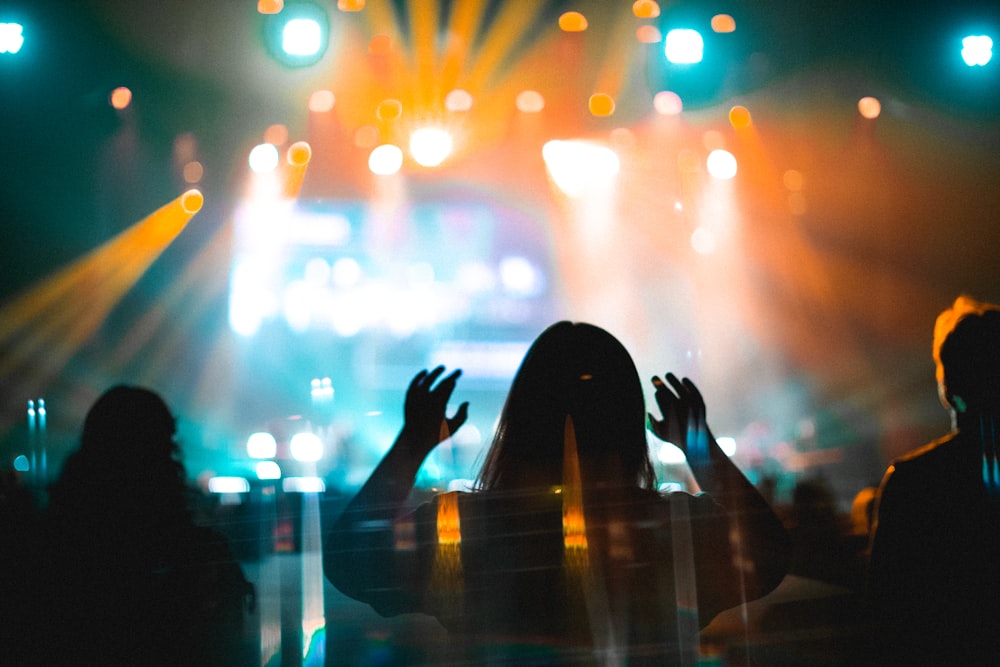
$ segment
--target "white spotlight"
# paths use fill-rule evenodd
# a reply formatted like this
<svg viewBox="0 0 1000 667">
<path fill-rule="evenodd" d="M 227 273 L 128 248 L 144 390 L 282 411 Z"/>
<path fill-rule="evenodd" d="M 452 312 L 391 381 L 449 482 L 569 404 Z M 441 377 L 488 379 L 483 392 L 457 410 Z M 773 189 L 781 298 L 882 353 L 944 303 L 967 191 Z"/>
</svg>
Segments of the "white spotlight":
<svg viewBox="0 0 1000 667">
<path fill-rule="evenodd" d="M 448 132 L 440 128 L 429 128 L 416 129 L 410 136 L 410 151 L 415 161 L 419 164 L 426 167 L 434 167 L 440 165 L 451 153 L 453 146 L 453 139 Z"/>
</svg>

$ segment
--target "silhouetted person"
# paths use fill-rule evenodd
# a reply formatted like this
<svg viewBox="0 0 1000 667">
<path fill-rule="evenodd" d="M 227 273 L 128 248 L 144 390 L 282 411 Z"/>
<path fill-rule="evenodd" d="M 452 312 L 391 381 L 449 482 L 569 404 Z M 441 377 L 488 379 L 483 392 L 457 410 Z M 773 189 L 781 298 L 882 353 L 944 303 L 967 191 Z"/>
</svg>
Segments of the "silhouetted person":
<svg viewBox="0 0 1000 667">
<path fill-rule="evenodd" d="M 952 416 L 953 432 L 897 460 L 890 465 L 880 487 L 872 542 L 868 593 L 874 624 L 873 654 L 883 664 L 996 664 L 1000 639 L 1000 514 L 996 500 L 1000 482 L 997 467 L 997 440 L 1000 418 L 1000 307 L 959 296 L 953 306 L 939 315 L 935 328 L 933 351 L 941 400 Z"/>
<path fill-rule="evenodd" d="M 660 494 L 649 457 L 642 386 L 630 355 L 612 335 L 592 325 L 561 322 L 546 329 L 532 345 L 514 379 L 474 492 L 441 494 L 403 515 L 418 469 L 431 450 L 466 421 L 466 402 L 449 418 L 445 409 L 461 372 L 443 376 L 444 368 L 418 372 L 406 393 L 404 427 L 390 450 L 337 522 L 325 545 L 326 574 L 339 589 L 385 615 L 416 611 L 434 615 L 462 646 L 475 647 L 466 657 L 479 663 L 540 664 L 694 664 L 697 631 L 723 610 L 768 593 L 783 579 L 789 558 L 787 534 L 769 506 L 719 448 L 705 425 L 704 403 L 693 383 L 670 376 L 653 379 L 663 420 L 650 418 L 654 432 L 685 449 L 697 480 L 712 495 Z"/>
<path fill-rule="evenodd" d="M 175 435 L 175 420 L 160 396 L 146 389 L 118 385 L 100 396 L 85 419 L 79 449 L 69 456 L 57 481 L 52 486 L 40 551 L 35 616 L 40 625 L 34 638 L 40 664 L 109 665 L 212 665 L 241 664 L 247 656 L 241 652 L 243 610 L 252 600 L 252 590 L 221 534 L 195 524 L 189 505 L 189 491 Z"/>
</svg>

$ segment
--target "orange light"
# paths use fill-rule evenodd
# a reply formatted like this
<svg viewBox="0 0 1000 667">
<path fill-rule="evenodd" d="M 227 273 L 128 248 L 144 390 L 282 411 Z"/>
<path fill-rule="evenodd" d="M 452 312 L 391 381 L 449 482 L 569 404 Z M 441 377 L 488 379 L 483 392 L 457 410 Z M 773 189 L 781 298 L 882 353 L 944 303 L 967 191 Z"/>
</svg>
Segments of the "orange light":
<svg viewBox="0 0 1000 667">
<path fill-rule="evenodd" d="M 287 153 L 288 162 L 293 165 L 298 166 L 303 166 L 307 165 L 311 158 L 311 146 L 305 141 L 299 141 L 290 146 Z"/>
<path fill-rule="evenodd" d="M 280 146 L 287 142 L 288 136 L 288 130 L 286 126 L 282 124 L 273 124 L 266 129 L 263 136 L 263 141 L 276 146 Z"/>
<path fill-rule="evenodd" d="M 390 36 L 385 34 L 378 34 L 373 36 L 369 42 L 368 49 L 370 54 L 382 56 L 387 55 L 391 52 L 392 42 Z"/>
<path fill-rule="evenodd" d="M 353 12 L 362 11 L 365 7 L 365 0 L 338 0 L 337 6 L 340 11 L 347 12 Z"/>
<path fill-rule="evenodd" d="M 257 9 L 259 13 L 267 15 L 276 14 L 281 12 L 284 6 L 283 0 L 258 0 Z"/>
<path fill-rule="evenodd" d="M 378 104 L 376 111 L 377 118 L 384 121 L 397 119 L 402 115 L 403 107 L 400 101 L 393 99 L 387 99 Z"/>
<path fill-rule="evenodd" d="M 525 90 L 518 94 L 516 100 L 516 106 L 519 111 L 527 113 L 537 113 L 543 111 L 545 104 L 544 97 L 536 91 L 530 90 Z"/>
<path fill-rule="evenodd" d="M 438 544 L 443 545 L 457 545 L 461 543 L 461 528 L 457 493 L 446 493 L 438 496 L 438 510 L 436 523 Z"/>
<path fill-rule="evenodd" d="M 191 161 L 184 165 L 182 173 L 185 182 L 191 184 L 198 183 L 203 176 L 203 167 L 201 163 L 197 161 Z"/>
<path fill-rule="evenodd" d="M 881 112 L 881 105 L 878 99 L 868 96 L 861 98 L 858 102 L 858 109 L 860 114 L 867 119 L 874 119 L 879 117 Z"/>
<path fill-rule="evenodd" d="M 752 121 L 749 110 L 742 106 L 738 105 L 731 108 L 729 115 L 730 124 L 737 129 L 743 129 L 749 127 Z"/>
<path fill-rule="evenodd" d="M 191 189 L 181 194 L 180 203 L 183 212 L 192 215 L 200 211 L 204 203 L 204 195 L 197 189 Z"/>
<path fill-rule="evenodd" d="M 114 89 L 110 95 L 109 100 L 112 107 L 118 110 L 122 110 L 128 107 L 132 98 L 132 93 L 130 89 L 126 87 L 119 87 Z"/>
<path fill-rule="evenodd" d="M 736 27 L 735 19 L 731 15 L 725 14 L 719 14 L 712 17 L 711 22 L 711 26 L 714 32 L 719 33 L 730 33 L 735 31 Z"/>
<path fill-rule="evenodd" d="M 589 109 L 593 116 L 609 116 L 613 114 L 615 109 L 615 104 L 614 100 L 610 95 L 599 93 L 591 96 L 589 100 Z"/>
<path fill-rule="evenodd" d="M 324 113 L 332 110 L 335 103 L 335 96 L 333 92 L 329 90 L 322 89 L 314 91 L 310 96 L 308 106 L 310 112 L 319 113 Z"/>
<path fill-rule="evenodd" d="M 790 169 L 785 171 L 782 177 L 783 186 L 790 191 L 795 192 L 803 190 L 804 178 L 800 171 L 794 169 Z"/>
<path fill-rule="evenodd" d="M 649 18 L 657 18 L 660 14 L 660 8 L 658 3 L 653 0 L 636 0 L 633 4 L 633 14 L 638 18 L 646 19 Z"/>
<path fill-rule="evenodd" d="M 588 27 L 588 23 L 586 18 L 583 14 L 573 11 L 563 13 L 560 17 L 558 22 L 561 29 L 566 32 L 580 32 L 585 31 Z"/>
<path fill-rule="evenodd" d="M 354 134 L 354 140 L 355 146 L 362 148 L 371 148 L 378 144 L 379 138 L 379 132 L 377 128 L 371 125 L 365 125 L 358 128 Z"/>
<path fill-rule="evenodd" d="M 636 37 L 639 42 L 647 44 L 658 43 L 662 40 L 662 35 L 659 30 L 659 29 L 651 25 L 643 25 L 636 29 Z"/>
</svg>

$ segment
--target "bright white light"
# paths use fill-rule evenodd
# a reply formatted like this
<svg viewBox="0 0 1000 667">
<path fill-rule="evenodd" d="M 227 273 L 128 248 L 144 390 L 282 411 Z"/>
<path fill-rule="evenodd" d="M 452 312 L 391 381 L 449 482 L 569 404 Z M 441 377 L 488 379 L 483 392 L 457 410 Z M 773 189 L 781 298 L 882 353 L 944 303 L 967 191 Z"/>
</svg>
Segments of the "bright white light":
<svg viewBox="0 0 1000 667">
<path fill-rule="evenodd" d="M 288 325 L 292 330 L 301 333 L 306 331 L 312 321 L 313 297 L 314 291 L 303 281 L 295 281 L 289 285 L 286 290 L 283 305 L 284 316 Z"/>
<path fill-rule="evenodd" d="M 282 47 L 286 54 L 296 56 L 311 56 L 317 54 L 322 46 L 322 29 L 318 22 L 312 19 L 298 18 L 287 21 L 282 33 Z"/>
<path fill-rule="evenodd" d="M 335 391 L 332 385 L 332 380 L 328 377 L 322 378 L 314 378 L 311 382 L 311 396 L 313 400 L 324 401 L 332 400 L 335 394 Z"/>
<path fill-rule="evenodd" d="M 257 432 L 250 435 L 248 438 L 246 447 L 248 456 L 254 459 L 267 459 L 272 458 L 276 455 L 277 447 L 276 440 L 272 434 L 265 432 Z"/>
<path fill-rule="evenodd" d="M 963 59 L 968 66 L 984 66 L 989 63 L 992 58 L 993 39 L 985 35 L 971 35 L 966 37 L 962 41 L 963 47 L 961 53 Z"/>
<path fill-rule="evenodd" d="M 732 437 L 725 436 L 716 438 L 716 442 L 725 454 L 730 457 L 734 456 L 736 452 L 736 440 Z"/>
<path fill-rule="evenodd" d="M 543 282 L 540 273 L 531 261 L 523 257 L 513 256 L 503 258 L 500 263 L 500 275 L 502 284 L 507 291 L 522 296 L 531 296 L 537 294 L 540 290 Z"/>
<path fill-rule="evenodd" d="M 468 111 L 473 106 L 473 99 L 470 93 L 462 89 L 456 89 L 449 92 L 445 98 L 445 106 L 449 111 L 456 112 Z"/>
<path fill-rule="evenodd" d="M 322 459 L 323 449 L 322 442 L 318 436 L 312 433 L 304 432 L 293 436 L 290 442 L 291 455 L 295 460 L 303 462 L 314 462 Z"/>
<path fill-rule="evenodd" d="M 699 62 L 703 59 L 704 41 L 701 35 L 698 31 L 690 29 L 673 29 L 667 33 L 665 41 L 665 55 L 668 61 L 675 64 L 694 64 Z"/>
<path fill-rule="evenodd" d="M 250 152 L 248 161 L 250 169 L 256 173 L 265 173 L 274 171 L 280 160 L 279 152 L 273 144 L 267 143 L 256 145 Z"/>
<path fill-rule="evenodd" d="M 447 490 L 450 492 L 452 491 L 469 492 L 475 489 L 475 480 L 462 478 L 450 480 L 447 486 Z"/>
<path fill-rule="evenodd" d="M 313 258 L 306 263 L 304 274 L 305 280 L 308 284 L 316 286 L 322 286 L 329 280 L 331 273 L 331 267 L 323 258 Z"/>
<path fill-rule="evenodd" d="M 209 491 L 213 493 L 225 494 L 246 493 L 250 491 L 249 481 L 243 477 L 229 476 L 217 476 L 209 479 L 208 486 Z"/>
<path fill-rule="evenodd" d="M 737 162 L 735 156 L 721 148 L 711 151 L 707 159 L 707 168 L 710 175 L 715 178 L 721 180 L 728 180 L 734 178 L 737 172 Z"/>
<path fill-rule="evenodd" d="M 333 264 L 331 277 L 333 284 L 339 287 L 349 287 L 358 283 L 362 276 L 362 269 L 359 263 L 354 258 L 348 257 L 337 259 Z"/>
<path fill-rule="evenodd" d="M 23 25 L 16 23 L 0 23 L 0 54 L 5 53 L 15 54 L 20 50 L 24 43 L 23 30 Z"/>
<path fill-rule="evenodd" d="M 692 247 L 698 254 L 705 255 L 711 254 L 715 250 L 717 243 L 715 234 L 709 229 L 700 225 L 691 233 L 690 242 Z"/>
<path fill-rule="evenodd" d="M 377 175 L 391 175 L 396 173 L 401 169 L 403 161 L 403 151 L 398 147 L 391 144 L 384 144 L 374 148 L 370 154 L 368 164 L 371 171 Z"/>
<path fill-rule="evenodd" d="M 445 130 L 438 128 L 422 128 L 413 132 L 410 137 L 410 151 L 415 161 L 419 164 L 426 167 L 434 167 L 439 165 L 451 154 L 453 143 L 451 135 Z"/>
<path fill-rule="evenodd" d="M 259 461 L 254 469 L 259 480 L 272 480 L 281 478 L 281 470 L 279 465 L 273 461 Z"/>
<path fill-rule="evenodd" d="M 682 450 L 674 444 L 667 442 L 662 442 L 657 453 L 657 459 L 663 464 L 680 464 L 685 462 L 686 458 Z"/>
<path fill-rule="evenodd" d="M 559 189 L 570 197 L 578 197 L 586 192 L 602 189 L 613 181 L 620 168 L 620 163 L 616 153 L 607 147 L 582 141 L 572 141 L 552 140 L 543 145 L 543 157 L 550 175 Z"/>
<path fill-rule="evenodd" d="M 282 482 L 283 491 L 291 493 L 323 493 L 326 489 L 324 480 L 322 478 L 311 476 L 305 477 L 287 477 Z"/>
</svg>

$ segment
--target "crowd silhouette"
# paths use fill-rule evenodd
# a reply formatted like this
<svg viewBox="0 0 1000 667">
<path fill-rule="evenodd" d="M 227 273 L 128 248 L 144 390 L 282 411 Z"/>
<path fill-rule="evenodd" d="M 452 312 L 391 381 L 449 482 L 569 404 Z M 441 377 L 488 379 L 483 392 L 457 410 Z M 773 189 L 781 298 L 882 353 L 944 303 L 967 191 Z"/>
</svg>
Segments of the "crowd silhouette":
<svg viewBox="0 0 1000 667">
<path fill-rule="evenodd" d="M 699 665 L 702 633 L 738 611 L 749 628 L 749 603 L 769 599 L 757 631 L 794 634 L 820 607 L 775 592 L 795 581 L 820 581 L 841 591 L 839 617 L 825 624 L 853 634 L 824 654 L 824 664 L 992 664 L 1000 628 L 1000 463 L 996 437 L 1000 408 L 1000 306 L 961 296 L 936 319 L 932 349 L 940 398 L 953 419 L 950 433 L 890 463 L 880 485 L 860 488 L 850 516 L 838 511 L 835 496 L 822 479 L 799 479 L 788 507 L 773 507 L 772 489 L 765 497 L 722 450 L 708 427 L 705 402 L 693 381 L 668 373 L 650 377 L 654 411 L 648 410 L 639 373 L 628 351 L 614 335 L 595 325 L 562 321 L 545 329 L 531 345 L 509 387 L 494 437 L 470 488 L 430 494 L 414 485 L 430 452 L 464 427 L 470 404 L 448 407 L 460 384 L 461 371 L 438 367 L 417 373 L 406 390 L 401 431 L 363 486 L 325 526 L 323 567 L 330 585 L 385 617 L 417 612 L 431 616 L 447 631 L 448 645 L 437 658 L 450 664 Z M 149 389 L 118 384 L 99 396 L 86 416 L 77 447 L 40 503 L 13 471 L 0 471 L 0 663 L 23 665 L 261 665 L 260 647 L 243 626 L 256 594 L 223 534 L 196 518 L 191 486 L 176 438 L 176 421 L 162 397 Z M 696 485 L 695 492 L 661 490 L 650 456 L 649 433 L 682 449 Z M 772 645 L 734 664 L 802 664 L 805 655 L 787 647 L 784 655 Z M 339 663 L 333 649 L 326 664 Z"/>
</svg>

